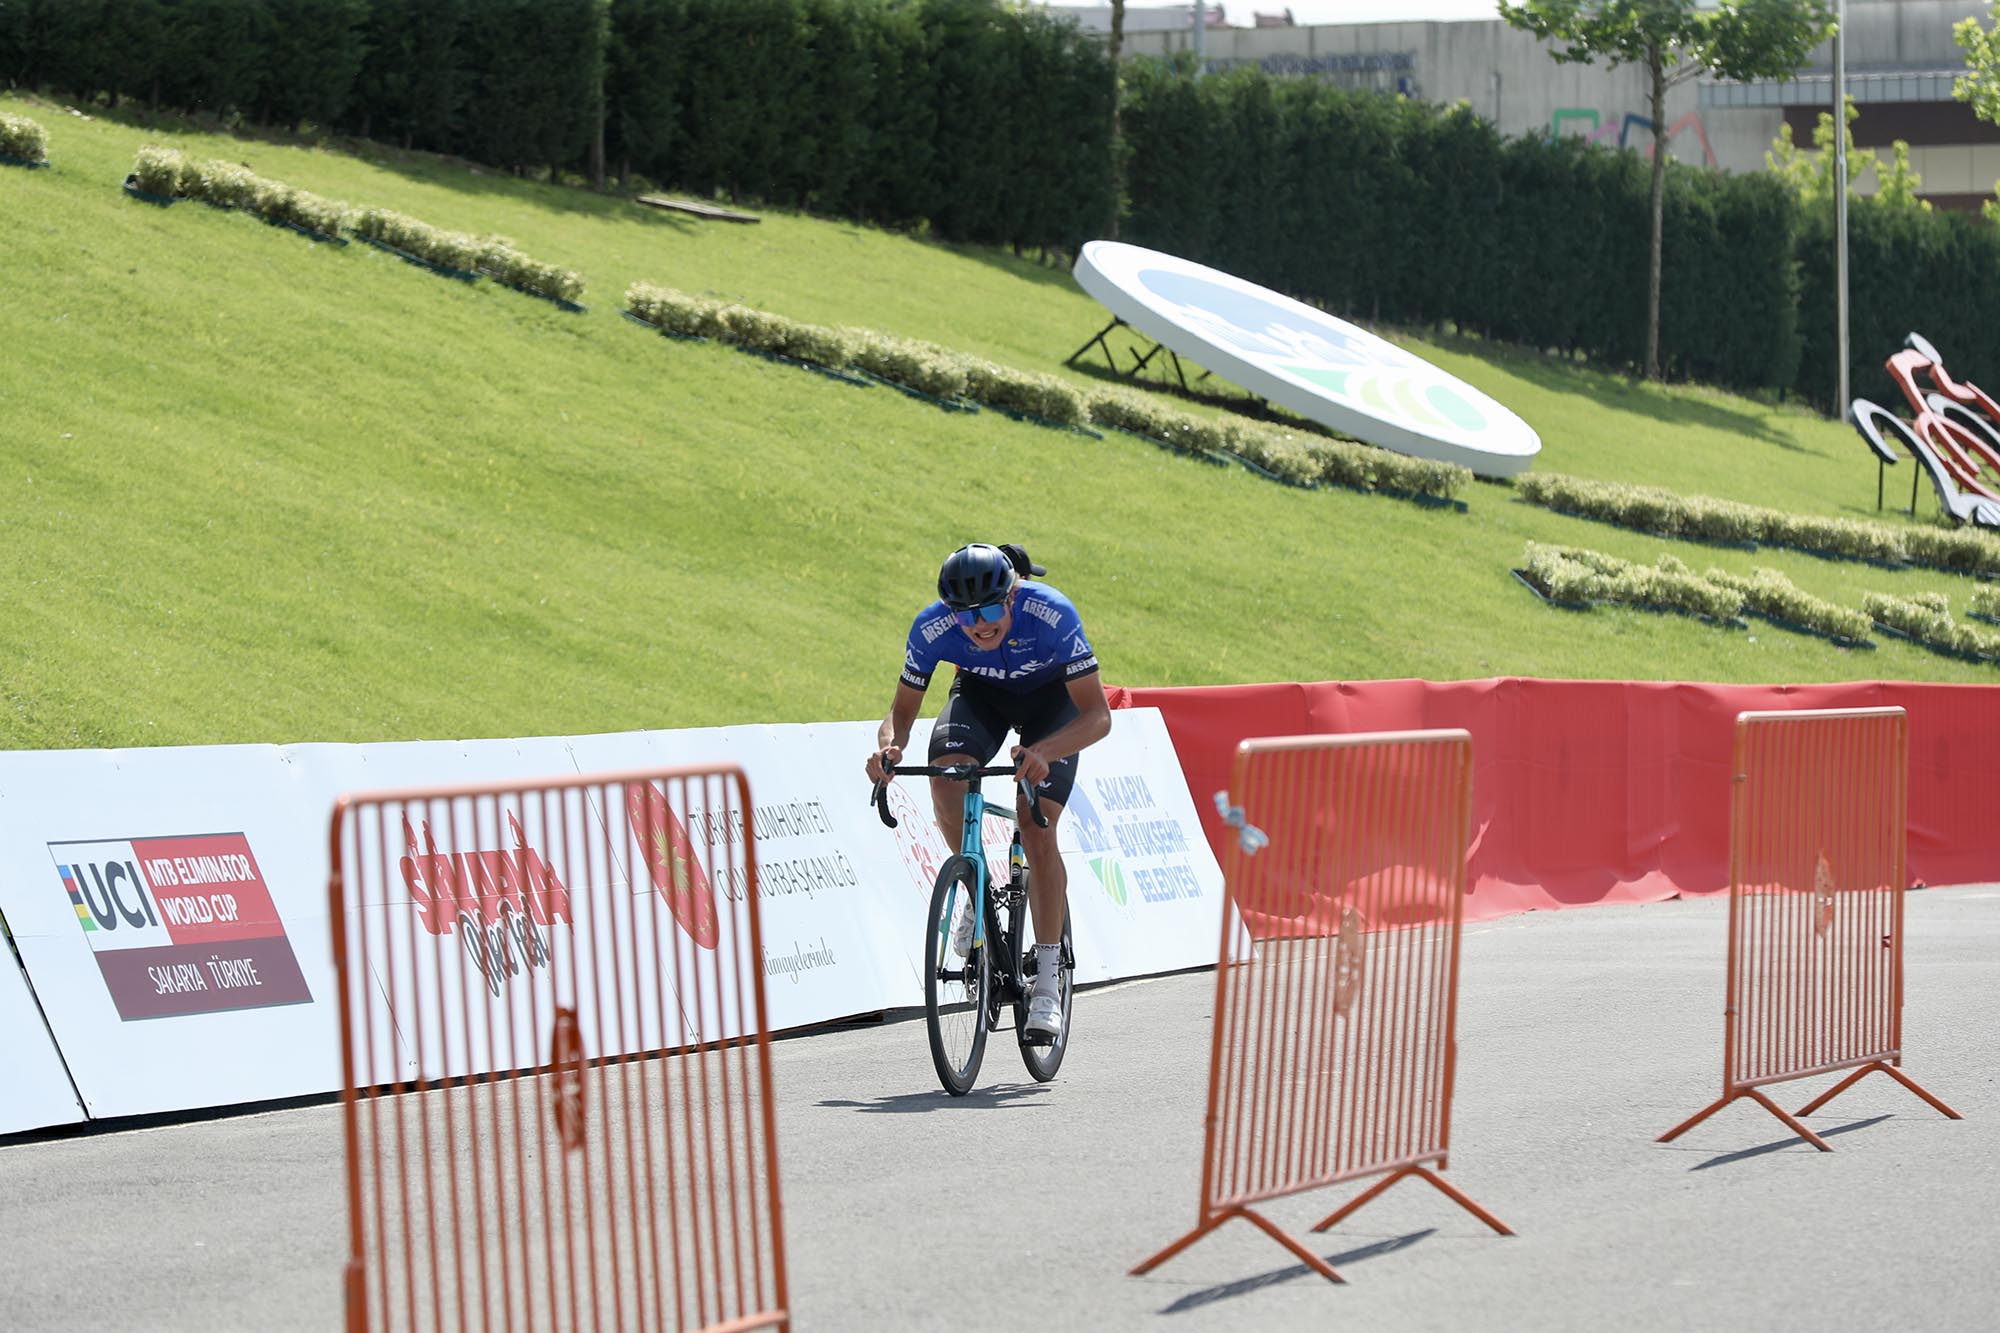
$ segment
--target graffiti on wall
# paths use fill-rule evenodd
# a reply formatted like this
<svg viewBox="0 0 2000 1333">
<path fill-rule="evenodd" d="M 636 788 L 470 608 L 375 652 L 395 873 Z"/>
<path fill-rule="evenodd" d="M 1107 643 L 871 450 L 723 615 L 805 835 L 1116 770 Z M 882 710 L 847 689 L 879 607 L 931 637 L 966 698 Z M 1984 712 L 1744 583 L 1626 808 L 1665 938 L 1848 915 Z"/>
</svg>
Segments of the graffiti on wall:
<svg viewBox="0 0 2000 1333">
<path fill-rule="evenodd" d="M 1310 56 L 1287 53 L 1275 53 L 1264 56 L 1255 63 L 1267 74 L 1309 76 L 1345 89 L 1393 94 L 1414 98 L 1420 96 L 1421 88 L 1416 79 L 1416 53 L 1412 51 L 1397 52 L 1376 51 L 1339 53 Z"/>
<path fill-rule="evenodd" d="M 1691 111 L 1669 126 L 1664 136 L 1657 135 L 1651 118 L 1635 113 L 1626 113 L 1621 121 L 1614 115 L 1602 117 L 1597 110 L 1589 108 L 1559 108 L 1552 114 L 1550 138 L 1561 138 L 1566 125 L 1585 127 L 1583 137 L 1590 142 L 1606 142 L 1615 134 L 1617 147 L 1628 147 L 1629 136 L 1635 127 L 1653 135 L 1653 140 L 1647 144 L 1646 153 L 1650 157 L 1657 143 L 1663 140 L 1671 145 L 1674 138 L 1684 130 L 1691 129 L 1700 143 L 1705 163 L 1710 168 L 1718 167 L 1718 163 L 1698 113 Z"/>
</svg>

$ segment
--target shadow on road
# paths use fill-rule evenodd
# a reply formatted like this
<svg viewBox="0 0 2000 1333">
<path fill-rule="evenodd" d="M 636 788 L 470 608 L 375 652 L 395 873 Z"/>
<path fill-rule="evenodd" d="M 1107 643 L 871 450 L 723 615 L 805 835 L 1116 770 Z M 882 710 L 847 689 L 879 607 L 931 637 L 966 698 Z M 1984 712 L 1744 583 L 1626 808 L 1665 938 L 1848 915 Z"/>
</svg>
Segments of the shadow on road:
<svg viewBox="0 0 2000 1333">
<path fill-rule="evenodd" d="M 1795 1145 L 1804 1146 L 1807 1141 L 1795 1135 L 1781 1140 L 1708 1159 L 1689 1168 L 1692 1172 L 1725 1165 L 1789 1148 Z M 1823 1138 L 1872 1126 L 1892 1118 L 1888 1113 L 1847 1124 L 1816 1131 Z"/>
<path fill-rule="evenodd" d="M 940 1090 L 888 1095 L 867 1101 L 840 1099 L 822 1100 L 814 1104 L 820 1107 L 855 1110 L 870 1113 L 918 1113 L 954 1107 L 968 1109 L 987 1109 L 1038 1105 L 1047 1087 L 1037 1083 L 1003 1084 L 975 1089 L 964 1097 L 954 1097 Z"/>
<path fill-rule="evenodd" d="M 1203 1307 L 1218 1301 L 1239 1297 L 1304 1276 L 1319 1281 L 1325 1280 L 1303 1263 L 1188 1293 L 1161 1310 L 1160 1314 L 1176 1314 Z M 1435 1228 L 1427 1228 L 1416 1232 L 1371 1243 L 1345 1252 L 1323 1256 L 1328 1264 L 1338 1269 L 1345 1265 L 1399 1251 L 1435 1234 Z"/>
</svg>

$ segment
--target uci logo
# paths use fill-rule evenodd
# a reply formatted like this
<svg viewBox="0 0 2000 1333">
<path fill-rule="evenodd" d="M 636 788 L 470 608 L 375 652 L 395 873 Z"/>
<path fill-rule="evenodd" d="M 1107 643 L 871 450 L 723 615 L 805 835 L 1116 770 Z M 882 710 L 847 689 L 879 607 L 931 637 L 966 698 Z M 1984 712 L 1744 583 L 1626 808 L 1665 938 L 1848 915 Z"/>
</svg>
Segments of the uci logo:
<svg viewBox="0 0 2000 1333">
<path fill-rule="evenodd" d="M 58 869 L 81 926 L 87 932 L 116 930 L 124 926 L 138 929 L 161 928 L 145 881 L 141 878 L 136 861 L 113 861 L 103 862 L 58 863 Z"/>
</svg>

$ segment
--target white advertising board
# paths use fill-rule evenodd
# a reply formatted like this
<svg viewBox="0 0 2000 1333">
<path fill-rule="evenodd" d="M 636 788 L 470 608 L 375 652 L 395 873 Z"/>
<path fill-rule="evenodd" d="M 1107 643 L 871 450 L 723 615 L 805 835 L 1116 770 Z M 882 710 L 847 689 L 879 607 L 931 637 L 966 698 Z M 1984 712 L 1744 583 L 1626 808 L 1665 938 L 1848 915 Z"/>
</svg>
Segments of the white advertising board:
<svg viewBox="0 0 2000 1333">
<path fill-rule="evenodd" d="M 564 741 L 551 740 L 352 746 L 244 746 L 10 753 L 0 757 L 0 793 L 10 816 L 0 836 L 0 902 L 53 1033 L 92 1118 L 216 1106 L 328 1091 L 340 1083 L 328 912 L 327 820 L 336 794 L 351 786 L 411 779 L 484 781 L 572 772 Z"/>
<path fill-rule="evenodd" d="M 1380 337 L 1301 302 L 1212 268 L 1119 241 L 1087 242 L 1072 269 L 1078 284 L 1113 314 L 1155 341 L 1267 400 L 1357 439 L 1412 456 L 1460 464 L 1483 477 L 1508 476 L 1528 468 L 1540 448 L 1539 437 L 1519 416 L 1481 391 Z"/>
<path fill-rule="evenodd" d="M 6 1071 L 0 1079 L 0 1135 L 78 1122 L 86 1118 L 22 971 L 4 941 L 0 941 L 0 1067 Z"/>
<path fill-rule="evenodd" d="M 930 883 L 945 854 L 920 782 L 893 788 L 903 826 L 893 832 L 877 822 L 862 769 L 877 724 L 857 722 L 499 741 L 12 753 L 0 755 L 0 905 L 91 1118 L 224 1105 L 335 1090 L 340 1084 L 337 998 L 327 897 L 329 813 L 340 794 L 732 763 L 749 775 L 770 1023 L 775 1030 L 922 1002 L 917 959 Z M 364 969 L 376 969 L 354 998 L 380 1079 L 516 1067 L 546 1058 L 550 1016 L 496 974 L 493 926 L 437 891 L 462 866 L 515 863 L 611 893 L 598 907 L 569 895 L 567 917 L 547 916 L 536 947 L 567 963 L 572 995 L 589 992 L 591 950 L 673 949 L 667 980 L 582 1015 L 592 1057 L 742 1031 L 749 1020 L 734 967 L 688 929 L 658 866 L 639 865 L 642 830 L 580 797 L 560 811 L 521 801 L 475 819 L 463 802 L 383 812 L 355 832 L 349 864 L 380 867 L 371 879 L 350 873 L 350 918 L 375 914 Z M 1122 710 L 1108 739 L 1089 750 L 1062 834 L 1082 982 L 1213 963 L 1223 888 L 1158 711 Z M 498 1000 L 495 1036 L 466 1019 L 461 999 L 487 985 Z M 375 1003 L 392 992 L 417 998 L 427 1011 L 421 1024 Z M 712 895 L 721 935 L 733 938 L 741 897 Z M 532 923 L 498 921 L 523 942 Z M 676 812 L 685 823 L 703 817 L 699 804 Z M 724 866 L 703 866 L 704 875 L 723 885 Z"/>
</svg>

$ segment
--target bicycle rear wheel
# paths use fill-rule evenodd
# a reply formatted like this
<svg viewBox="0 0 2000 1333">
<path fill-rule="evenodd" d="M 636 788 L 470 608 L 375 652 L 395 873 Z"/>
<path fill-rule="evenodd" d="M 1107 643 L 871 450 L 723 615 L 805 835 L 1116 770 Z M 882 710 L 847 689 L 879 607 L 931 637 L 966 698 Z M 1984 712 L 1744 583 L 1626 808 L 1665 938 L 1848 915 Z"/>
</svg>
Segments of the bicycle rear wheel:
<svg viewBox="0 0 2000 1333">
<path fill-rule="evenodd" d="M 1069 914 L 1066 909 L 1061 939 L 1062 974 L 1060 980 L 1062 1023 L 1056 1039 L 1051 1042 L 1030 1041 L 1026 1028 L 1028 1005 L 1026 997 L 1031 988 L 1031 972 L 1034 956 L 1033 937 L 1024 938 L 1022 942 L 1021 978 L 1024 998 L 1015 1004 L 1015 1028 L 1021 1055 L 1028 1071 L 1037 1082 L 1049 1082 L 1056 1076 L 1065 1055 L 1069 1038 L 1074 985 L 1075 958 Z"/>
<path fill-rule="evenodd" d="M 968 957 L 961 958 L 952 946 L 953 929 L 962 913 L 974 910 L 978 867 L 965 856 L 952 856 L 941 869 L 933 890 L 923 946 L 926 1019 L 930 1047 L 937 1074 L 946 1091 L 957 1097 L 969 1093 L 982 1061 L 988 1030 L 988 999 L 991 986 L 990 947 L 974 945 Z"/>
</svg>

